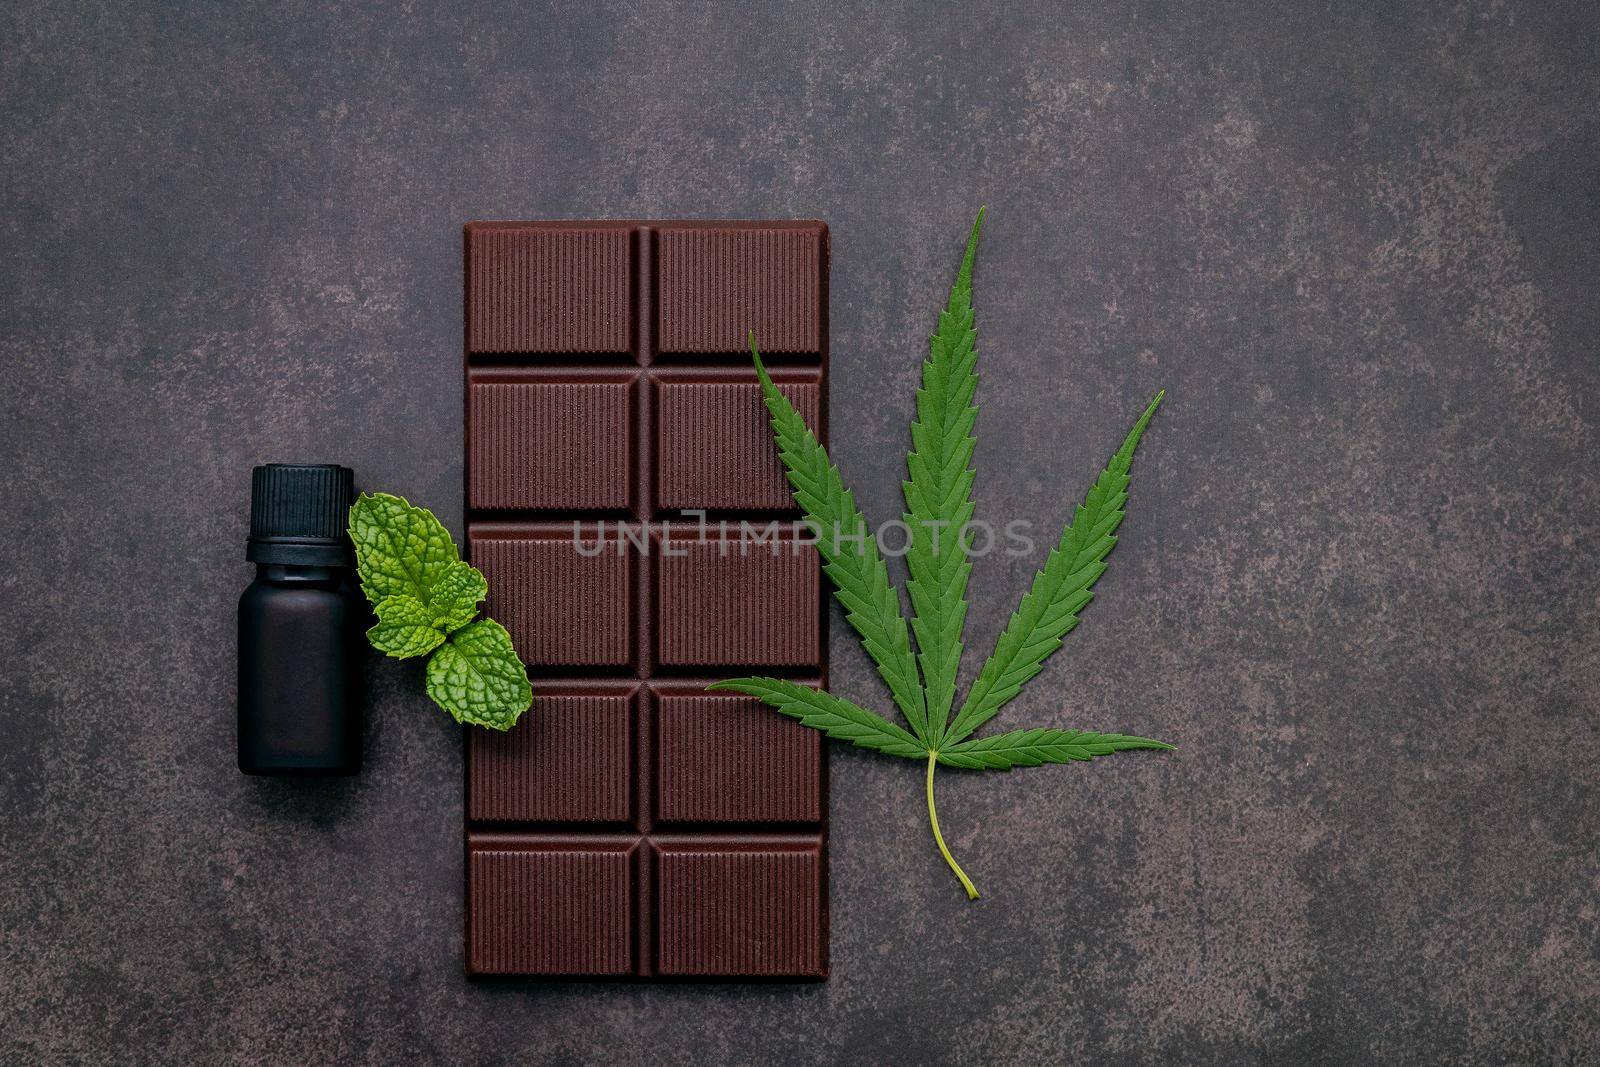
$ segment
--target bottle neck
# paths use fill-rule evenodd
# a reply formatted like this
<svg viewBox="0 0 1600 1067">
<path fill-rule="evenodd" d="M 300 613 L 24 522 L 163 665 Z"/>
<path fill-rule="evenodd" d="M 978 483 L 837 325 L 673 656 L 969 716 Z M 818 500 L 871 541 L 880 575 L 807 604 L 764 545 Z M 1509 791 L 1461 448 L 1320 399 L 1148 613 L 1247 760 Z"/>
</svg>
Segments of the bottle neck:
<svg viewBox="0 0 1600 1067">
<path fill-rule="evenodd" d="M 313 584 L 336 585 L 345 579 L 347 567 L 312 566 L 293 564 L 259 563 L 257 567 L 257 580 L 277 584 Z"/>
</svg>

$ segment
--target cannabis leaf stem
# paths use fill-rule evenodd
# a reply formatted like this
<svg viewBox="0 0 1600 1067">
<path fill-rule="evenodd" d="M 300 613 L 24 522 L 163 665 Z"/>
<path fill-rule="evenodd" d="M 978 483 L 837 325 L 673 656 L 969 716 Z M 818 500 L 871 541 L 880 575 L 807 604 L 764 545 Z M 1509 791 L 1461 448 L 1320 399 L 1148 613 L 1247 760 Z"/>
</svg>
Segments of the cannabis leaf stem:
<svg viewBox="0 0 1600 1067">
<path fill-rule="evenodd" d="M 970 736 L 1019 692 L 1077 624 L 1114 544 L 1124 515 L 1132 457 L 1165 393 L 1152 399 L 1079 505 L 1001 635 L 953 721 L 949 719 L 962 655 L 970 545 L 965 529 L 972 518 L 976 369 L 975 318 L 971 302 L 973 268 L 983 213 L 981 209 L 925 362 L 903 488 L 910 539 L 907 555 L 908 594 L 914 614 L 908 631 L 898 594 L 865 520 L 826 451 L 767 373 L 752 332 L 751 353 L 785 471 L 840 603 L 910 727 L 909 731 L 853 702 L 785 680 L 766 677 L 734 678 L 708 687 L 752 696 L 825 735 L 885 754 L 926 761 L 925 789 L 929 821 L 939 852 L 973 900 L 980 896 L 943 839 L 935 805 L 934 775 L 938 765 L 967 770 L 996 770 L 1075 762 L 1135 749 L 1171 750 L 1170 744 L 1136 736 L 1051 728 L 1026 729 L 979 738 Z"/>
<path fill-rule="evenodd" d="M 929 751 L 926 774 L 926 795 L 929 818 L 933 834 L 940 852 L 967 892 L 969 901 L 978 899 L 979 894 L 971 880 L 953 857 L 945 843 L 939 826 L 934 796 L 934 771 L 940 755 L 935 751 Z"/>
</svg>

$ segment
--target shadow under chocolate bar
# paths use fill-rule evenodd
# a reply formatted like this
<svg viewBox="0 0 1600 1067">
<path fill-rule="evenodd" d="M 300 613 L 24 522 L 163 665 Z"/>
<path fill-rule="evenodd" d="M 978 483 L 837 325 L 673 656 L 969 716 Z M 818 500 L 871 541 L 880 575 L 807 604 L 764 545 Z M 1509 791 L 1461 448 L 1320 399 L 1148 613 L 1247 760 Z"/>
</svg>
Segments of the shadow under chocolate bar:
<svg viewBox="0 0 1600 1067">
<path fill-rule="evenodd" d="M 466 969 L 472 975 L 664 978 L 826 978 L 828 967 L 826 752 L 819 735 L 743 696 L 704 692 L 710 681 L 752 672 L 826 685 L 827 613 L 818 558 L 804 538 L 773 442 L 746 340 L 752 330 L 778 385 L 826 440 L 828 233 L 822 222 L 474 222 L 465 227 L 466 514 L 469 558 L 489 579 L 488 612 L 507 625 L 534 681 L 534 705 L 510 733 L 467 730 Z"/>
</svg>

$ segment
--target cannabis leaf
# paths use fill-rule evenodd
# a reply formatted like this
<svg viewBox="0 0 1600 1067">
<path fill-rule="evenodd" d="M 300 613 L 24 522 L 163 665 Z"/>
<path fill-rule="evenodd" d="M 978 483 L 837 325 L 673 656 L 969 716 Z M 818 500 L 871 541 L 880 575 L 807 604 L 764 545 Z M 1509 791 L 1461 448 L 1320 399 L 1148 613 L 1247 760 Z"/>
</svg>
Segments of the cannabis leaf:
<svg viewBox="0 0 1600 1067">
<path fill-rule="evenodd" d="M 362 494 L 349 511 L 349 531 L 356 550 L 358 576 L 378 621 L 367 633 L 371 645 L 389 656 L 404 659 L 433 653 L 426 670 L 427 694 L 458 721 L 500 730 L 508 730 L 531 704 L 531 683 L 504 627 L 490 619 L 473 621 L 488 591 L 483 573 L 461 560 L 450 533 L 431 512 L 390 494 Z"/>
<path fill-rule="evenodd" d="M 951 766 L 972 769 L 1010 769 L 1017 766 L 1028 767 L 1049 763 L 1064 763 L 1090 760 L 1094 757 L 1132 749 L 1172 750 L 1174 746 L 1158 741 L 1124 735 L 1044 728 L 1011 732 L 967 741 L 950 747 L 939 754 L 939 762 Z"/>
<path fill-rule="evenodd" d="M 962 634 L 967 608 L 965 594 L 971 569 L 967 556 L 967 527 L 975 509 L 970 497 L 974 474 L 971 463 L 976 442 L 973 433 L 977 412 L 973 399 L 977 383 L 974 314 L 971 303 L 971 277 L 983 213 L 981 209 L 973 225 L 958 276 L 931 342 L 931 354 L 923 364 L 922 388 L 917 391 L 917 417 L 911 428 L 913 447 L 907 458 L 909 479 L 902 484 L 906 507 L 904 521 L 911 532 L 907 554 L 908 592 L 915 614 L 913 625 L 927 697 L 928 730 L 921 735 L 930 747 L 938 747 L 953 700 L 962 650 Z"/>
<path fill-rule="evenodd" d="M 971 279 L 984 212 L 980 210 L 923 368 L 903 490 L 910 537 L 907 560 L 915 656 L 897 591 L 863 517 L 826 452 L 788 400 L 774 387 L 751 334 L 751 352 L 783 464 L 835 592 L 911 730 L 854 703 L 783 679 L 764 677 L 729 678 L 708 688 L 747 694 L 833 738 L 892 755 L 926 761 L 925 789 L 930 825 L 939 851 L 973 900 L 979 893 L 951 854 L 940 831 L 934 796 L 935 766 L 982 770 L 1070 763 L 1134 749 L 1171 750 L 1170 744 L 1130 735 L 1049 728 L 1029 729 L 976 738 L 971 736 L 1022 689 L 1080 620 L 1124 516 L 1132 457 L 1165 393 L 1156 394 L 1089 490 L 1015 611 L 954 718 L 950 719 L 962 652 L 970 553 L 977 353 Z"/>
<path fill-rule="evenodd" d="M 752 355 L 779 449 L 795 499 L 804 512 L 836 596 L 888 686 L 895 701 L 919 738 L 927 739 L 924 700 L 897 591 L 892 584 L 876 541 L 838 471 L 787 397 L 774 386 L 751 339 Z"/>
<path fill-rule="evenodd" d="M 1163 398 L 1163 391 L 1146 408 L 1081 504 L 1003 632 L 943 740 L 946 745 L 961 741 L 993 716 L 1041 669 L 1044 659 L 1061 646 L 1063 636 L 1077 626 L 1079 613 L 1093 598 L 1090 588 L 1107 569 L 1104 560 L 1116 543 L 1115 531 L 1123 520 L 1132 455 L 1150 419 Z"/>
<path fill-rule="evenodd" d="M 706 687 L 711 690 L 733 690 L 759 698 L 784 714 L 799 719 L 802 724 L 822 731 L 830 737 L 851 742 L 855 745 L 909 758 L 919 758 L 926 754 L 926 746 L 904 729 L 869 710 L 827 693 L 784 680 L 772 678 L 747 678 L 718 683 Z"/>
</svg>

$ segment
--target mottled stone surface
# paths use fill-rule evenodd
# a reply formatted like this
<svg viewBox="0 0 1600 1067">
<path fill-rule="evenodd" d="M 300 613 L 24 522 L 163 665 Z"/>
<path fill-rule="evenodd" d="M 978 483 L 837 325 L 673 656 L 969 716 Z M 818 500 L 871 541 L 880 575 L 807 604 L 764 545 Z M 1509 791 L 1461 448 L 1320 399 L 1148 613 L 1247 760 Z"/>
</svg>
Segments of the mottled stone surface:
<svg viewBox="0 0 1600 1067">
<path fill-rule="evenodd" d="M 597 5 L 81 4 L 20 0 L 0 12 L 0 803 L 0 1060 L 32 1062 L 1019 1062 L 1234 1063 L 1591 1062 L 1600 1051 L 1599 776 L 1600 484 L 1596 471 L 1600 131 L 1593 9 L 1584 3 L 989 5 L 964 16 L 906 7 Z M 1130 521 L 1084 624 L 1003 721 L 1146 731 L 1183 747 L 1085 766 L 941 779 L 946 833 L 986 895 L 969 905 L 931 847 L 916 766 L 846 750 L 832 759 L 834 976 L 826 985 L 469 984 L 461 971 L 461 737 L 406 665 L 374 662 L 367 772 L 335 785 L 245 779 L 233 768 L 233 602 L 251 575 L 243 557 L 249 465 L 271 460 L 336 461 L 461 521 L 460 223 L 481 216 L 821 216 L 833 225 L 834 453 L 874 517 L 894 516 L 917 363 L 976 205 L 991 207 L 977 285 L 983 367 L 978 513 L 1055 528 L 1147 396 L 1170 390 L 1135 468 Z M 970 676 L 1039 554 L 977 565 Z M 843 625 L 834 628 L 835 689 L 888 704 Z"/>
</svg>

